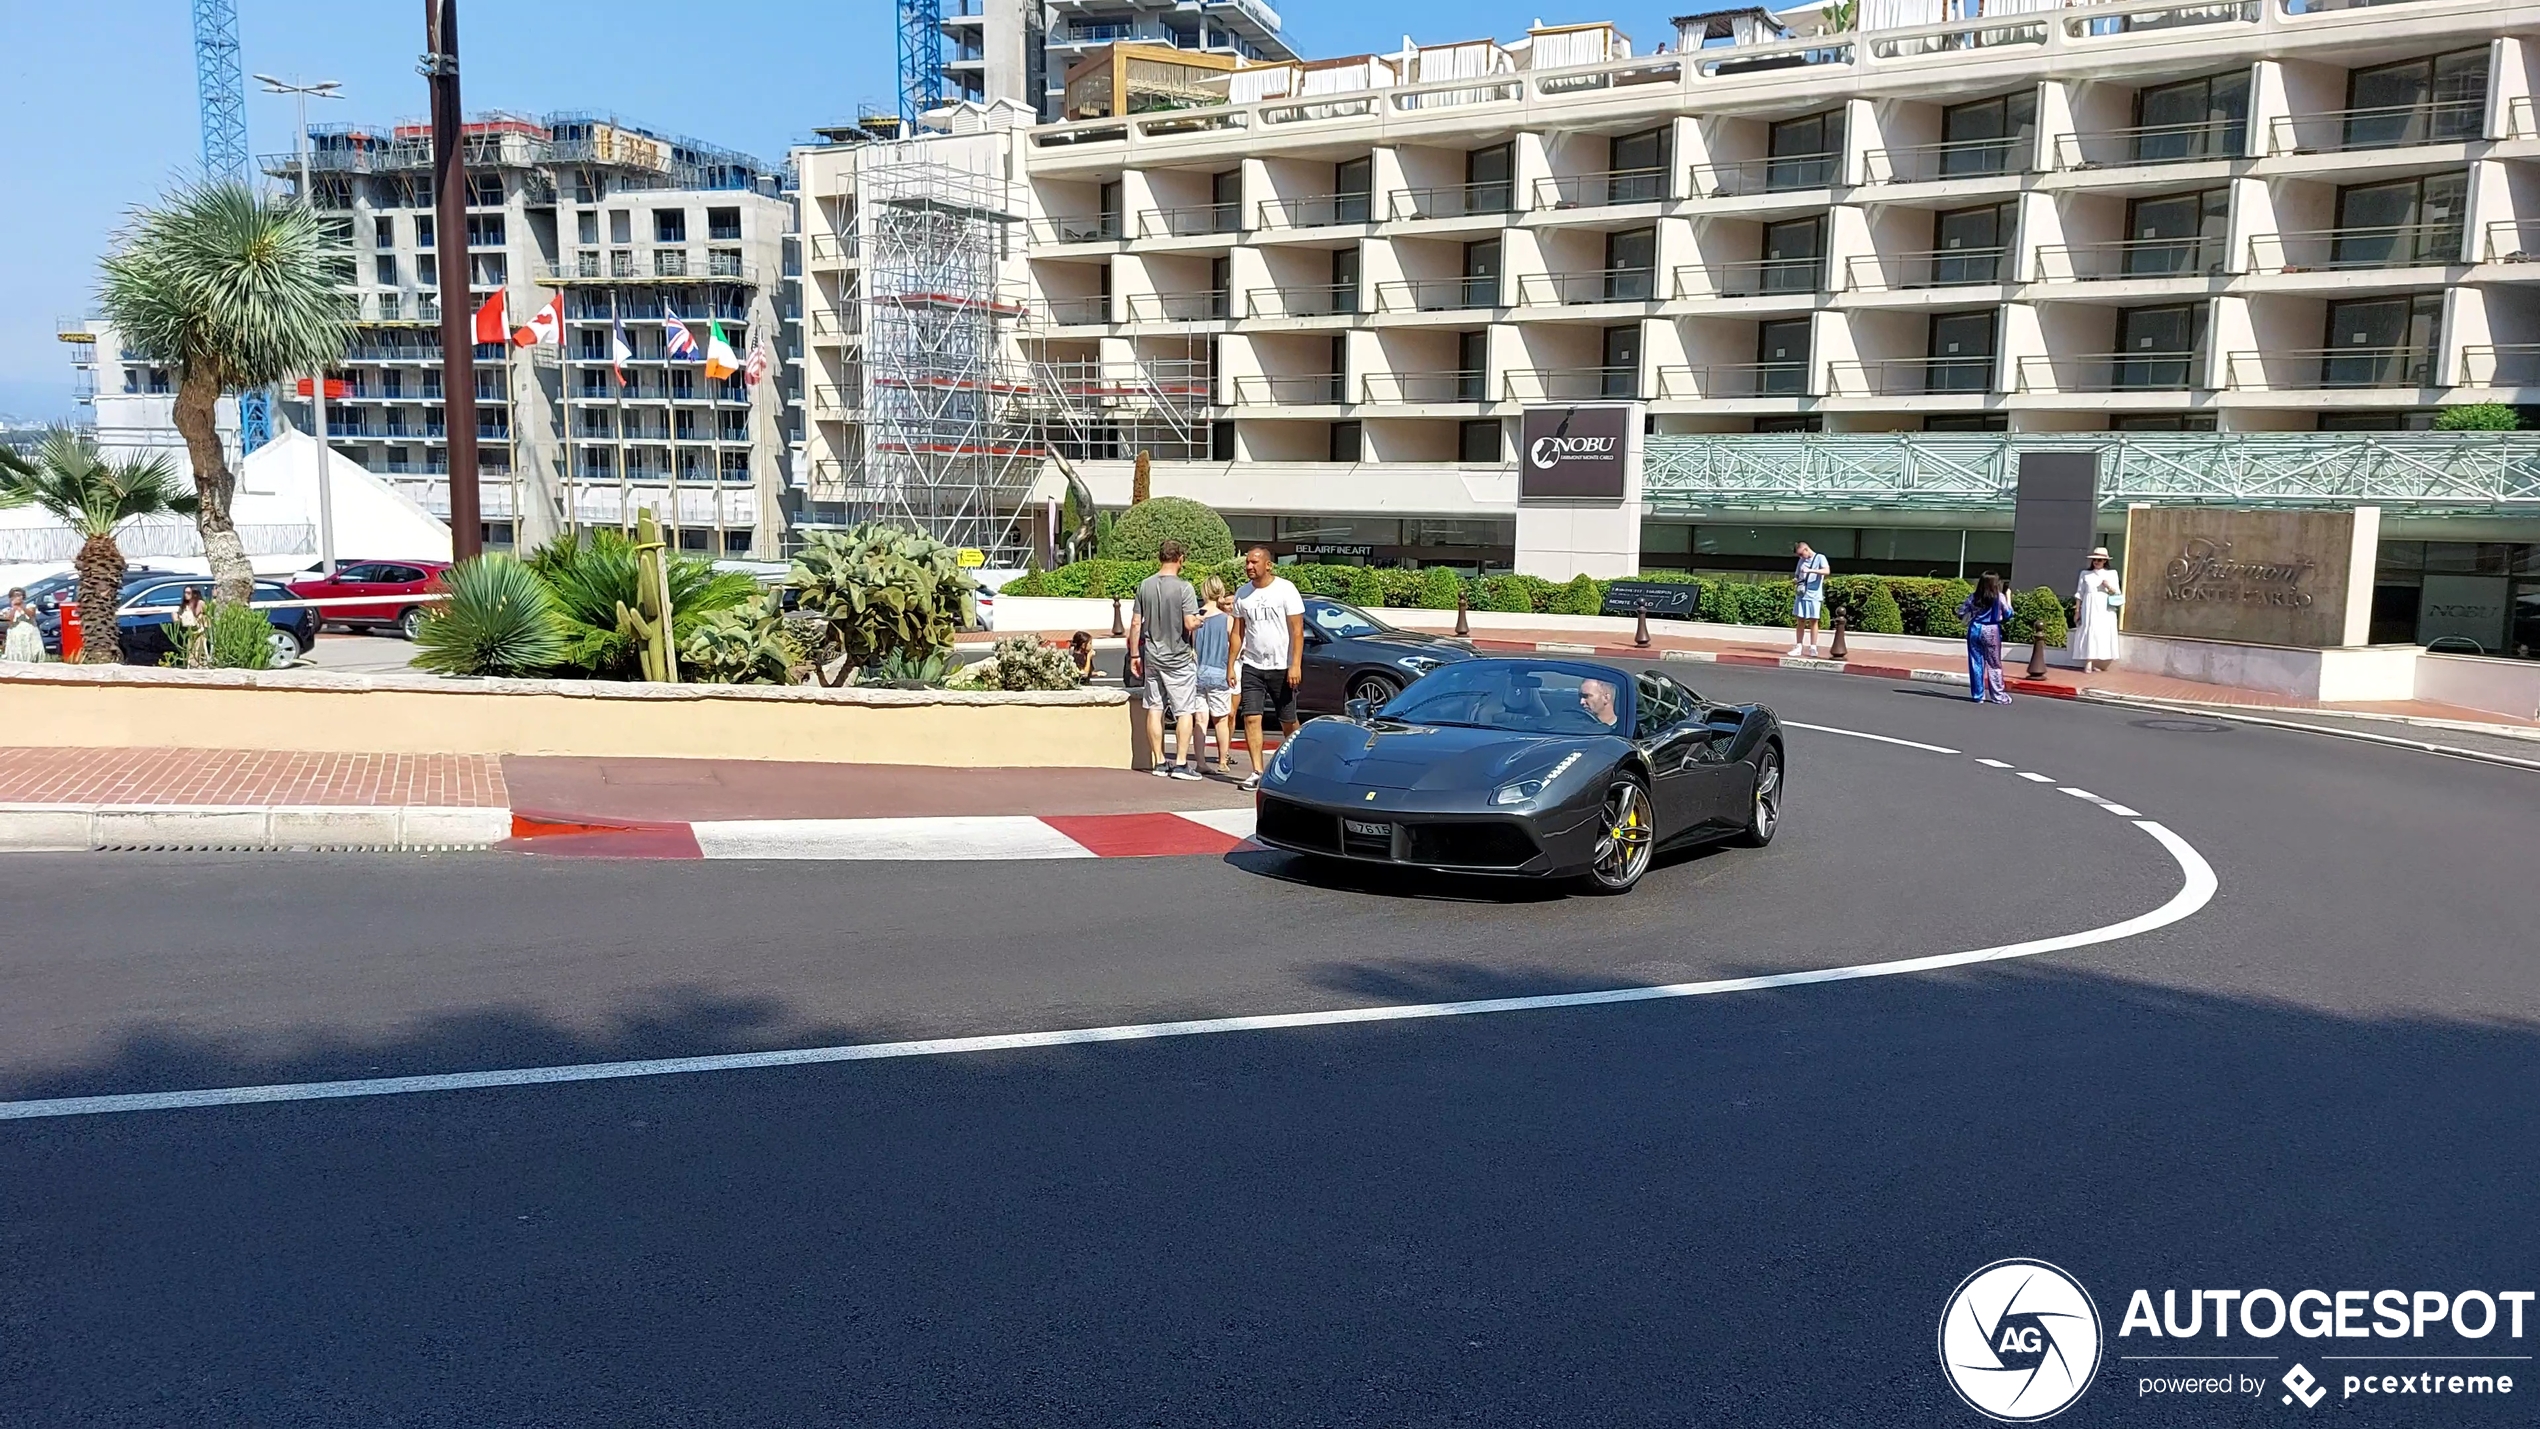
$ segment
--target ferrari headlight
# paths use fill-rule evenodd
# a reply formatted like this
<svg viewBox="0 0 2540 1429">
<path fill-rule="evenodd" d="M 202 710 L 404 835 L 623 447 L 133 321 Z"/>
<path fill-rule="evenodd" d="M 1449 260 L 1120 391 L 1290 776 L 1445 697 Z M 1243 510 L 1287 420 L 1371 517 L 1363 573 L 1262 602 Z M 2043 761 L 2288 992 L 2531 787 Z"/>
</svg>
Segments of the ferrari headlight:
<svg viewBox="0 0 2540 1429">
<path fill-rule="evenodd" d="M 1284 740 L 1270 759 L 1267 770 L 1268 778 L 1273 781 L 1283 781 L 1289 777 L 1292 771 L 1291 745 Z"/>
<path fill-rule="evenodd" d="M 1494 792 L 1491 802 L 1495 805 L 1512 805 L 1526 802 L 1538 796 L 1581 758 L 1581 754 L 1574 751 L 1566 756 L 1543 774 L 1500 787 Z"/>
</svg>

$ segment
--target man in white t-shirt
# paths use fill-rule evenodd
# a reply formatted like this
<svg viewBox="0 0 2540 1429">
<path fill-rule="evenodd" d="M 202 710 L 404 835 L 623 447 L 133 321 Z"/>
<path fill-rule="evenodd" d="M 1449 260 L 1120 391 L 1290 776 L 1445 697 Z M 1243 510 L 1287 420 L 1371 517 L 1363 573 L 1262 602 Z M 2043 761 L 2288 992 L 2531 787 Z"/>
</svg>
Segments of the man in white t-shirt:
<svg viewBox="0 0 2540 1429">
<path fill-rule="evenodd" d="M 1230 659 L 1229 684 L 1241 692 L 1241 707 L 1251 774 L 1240 787 L 1248 791 L 1258 789 L 1264 769 L 1263 733 L 1265 717 L 1277 719 L 1284 736 L 1293 737 L 1298 727 L 1296 692 L 1302 678 L 1304 605 L 1294 584 L 1277 574 L 1268 548 L 1256 545 L 1246 552 L 1243 565 L 1249 581 L 1236 591 L 1229 640 Z"/>
</svg>

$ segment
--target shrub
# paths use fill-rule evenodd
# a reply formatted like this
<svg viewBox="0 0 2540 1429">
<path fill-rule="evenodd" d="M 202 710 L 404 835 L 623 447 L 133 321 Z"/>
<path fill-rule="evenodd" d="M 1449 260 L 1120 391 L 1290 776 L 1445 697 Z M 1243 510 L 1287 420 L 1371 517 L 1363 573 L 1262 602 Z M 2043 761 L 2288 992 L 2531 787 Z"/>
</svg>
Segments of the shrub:
<svg viewBox="0 0 2540 1429">
<path fill-rule="evenodd" d="M 1343 599 L 1362 608 L 1381 608 L 1384 603 L 1383 582 L 1375 570 L 1367 567 L 1353 567 L 1345 582 Z"/>
<path fill-rule="evenodd" d="M 211 663 L 216 668 L 268 669 L 271 664 L 273 627 L 267 614 L 248 605 L 214 601 L 208 608 L 204 636 L 208 644 Z"/>
<path fill-rule="evenodd" d="M 1904 634 L 1904 624 L 1901 609 L 1887 582 L 1879 581 L 1874 584 L 1862 605 L 1857 628 L 1865 634 Z"/>
<path fill-rule="evenodd" d="M 622 532 L 602 528 L 585 534 L 569 533 L 534 551 L 525 564 L 543 580 L 552 594 L 566 648 L 556 664 L 599 678 L 633 680 L 642 678 L 642 640 L 618 612 L 637 610 L 640 582 L 637 544 Z M 758 594 L 758 584 L 744 573 L 716 571 L 708 558 L 667 550 L 664 555 L 671 598 L 673 647 L 677 646 L 705 614 L 734 607 Z"/>
<path fill-rule="evenodd" d="M 988 668 L 978 677 L 981 686 L 1016 691 L 1073 690 L 1079 684 L 1068 652 L 1056 647 L 1042 645 L 1029 636 L 1017 636 L 997 641 L 991 660 L 979 662 Z"/>
<path fill-rule="evenodd" d="M 2510 431 L 2519 429 L 2520 421 L 2518 408 L 2504 403 L 2473 403 L 2446 407 L 2438 414 L 2433 429 L 2440 431 Z"/>
<path fill-rule="evenodd" d="M 1420 577 L 1419 591 L 1415 604 L 1420 608 L 1436 610 L 1455 609 L 1459 595 L 1463 589 L 1463 582 L 1456 572 L 1446 567 L 1430 567 L 1418 573 Z"/>
<path fill-rule="evenodd" d="M 694 622 L 678 644 L 679 661 L 686 678 L 703 684 L 790 684 L 806 658 L 798 642 L 784 624 L 780 592 L 768 588 L 737 605 L 705 614 Z"/>
<path fill-rule="evenodd" d="M 1556 587 L 1546 606 L 1547 613 L 1574 615 L 1596 615 L 1601 608 L 1603 591 L 1600 582 L 1583 573 Z"/>
<path fill-rule="evenodd" d="M 1382 586 L 1384 604 L 1391 607 L 1413 607 L 1418 605 L 1423 583 L 1421 572 L 1407 569 L 1393 568 L 1379 568 L 1376 573 Z"/>
<path fill-rule="evenodd" d="M 975 580 L 959 566 L 957 551 L 931 538 L 899 527 L 869 523 L 841 532 L 813 532 L 794 560 L 787 584 L 798 592 L 797 609 L 817 620 L 815 644 L 807 651 L 826 684 L 842 683 L 849 672 L 872 666 L 901 651 L 919 659 L 950 646 L 955 631 L 975 621 Z M 832 661 L 838 661 L 839 676 L 832 682 L 824 671 Z"/>
<path fill-rule="evenodd" d="M 1197 501 L 1170 496 L 1147 499 L 1132 506 L 1112 525 L 1110 539 L 1102 554 L 1113 559 L 1155 561 L 1164 539 L 1179 539 L 1189 559 L 1200 562 L 1218 562 L 1234 559 L 1234 544 L 1228 524 L 1211 508 Z"/>
<path fill-rule="evenodd" d="M 1972 592 L 1972 582 L 1950 578 L 1889 578 L 1882 583 L 1900 606 L 1906 634 L 1962 639 L 1967 631 L 1956 612 Z"/>
<path fill-rule="evenodd" d="M 415 666 L 441 674 L 461 676 L 526 676 L 540 673 L 565 662 L 567 645 L 555 599 L 547 584 L 527 565 L 508 556 L 486 555 L 451 567 L 441 581 L 450 598 L 427 609 L 416 638 Z"/>
<path fill-rule="evenodd" d="M 2069 636 L 2069 627 L 2061 599 L 2048 587 L 2041 586 L 2013 594 L 2013 619 L 2005 635 L 2006 639 L 2023 643 L 2038 639 L 2049 645 L 2065 644 Z"/>
<path fill-rule="evenodd" d="M 1533 609 L 1522 577 L 1504 574 L 1484 577 L 1476 583 L 1473 607 L 1485 611 L 1515 613 L 1529 613 Z"/>
</svg>

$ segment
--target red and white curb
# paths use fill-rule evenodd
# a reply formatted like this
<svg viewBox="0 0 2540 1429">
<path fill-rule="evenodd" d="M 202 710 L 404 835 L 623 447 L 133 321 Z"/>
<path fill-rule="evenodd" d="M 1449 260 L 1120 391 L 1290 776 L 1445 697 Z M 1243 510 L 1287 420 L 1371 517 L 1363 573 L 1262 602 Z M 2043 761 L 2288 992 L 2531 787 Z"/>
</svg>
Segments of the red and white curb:
<svg viewBox="0 0 2540 1429">
<path fill-rule="evenodd" d="M 310 806 L 288 805 L 124 805 L 101 803 L 0 803 L 0 852 L 26 852 L 169 849 L 214 850 L 348 849 L 442 850 L 486 847 L 513 834 L 513 814 L 508 808 L 399 805 Z"/>
<path fill-rule="evenodd" d="M 515 815 L 513 836 L 502 849 L 530 854 L 604 858 L 922 861 L 976 861 L 1220 855 L 1241 846 L 1254 830 L 1252 808 L 1094 815 L 986 816 L 698 821 L 606 821 L 532 814 Z"/>
</svg>

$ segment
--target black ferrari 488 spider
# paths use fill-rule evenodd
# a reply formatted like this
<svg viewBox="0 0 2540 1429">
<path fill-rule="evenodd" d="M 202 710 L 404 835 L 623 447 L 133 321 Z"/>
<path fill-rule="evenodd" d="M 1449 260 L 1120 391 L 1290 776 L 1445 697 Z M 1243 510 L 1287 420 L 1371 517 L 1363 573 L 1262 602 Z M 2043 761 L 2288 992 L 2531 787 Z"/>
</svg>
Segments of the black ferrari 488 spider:
<svg viewBox="0 0 2540 1429">
<path fill-rule="evenodd" d="M 1378 707 L 1354 699 L 1345 717 L 1311 720 L 1275 753 L 1258 794 L 1256 838 L 1266 846 L 1302 854 L 1474 874 L 1578 878 L 1593 891 L 1620 893 L 1634 887 L 1663 846 L 1728 839 L 1759 847 L 1771 840 L 1781 817 L 1786 761 L 1780 724 L 1769 708 L 1710 702 L 1670 675 L 1557 658 L 1475 658 L 1441 666 Z"/>
</svg>

